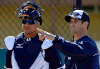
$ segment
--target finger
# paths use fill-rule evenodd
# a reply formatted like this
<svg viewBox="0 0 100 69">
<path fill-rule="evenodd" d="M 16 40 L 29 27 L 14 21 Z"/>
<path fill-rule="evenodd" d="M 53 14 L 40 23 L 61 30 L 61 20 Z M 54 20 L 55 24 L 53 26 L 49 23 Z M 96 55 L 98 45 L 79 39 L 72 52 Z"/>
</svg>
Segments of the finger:
<svg viewBox="0 0 100 69">
<path fill-rule="evenodd" d="M 44 33 L 44 30 L 37 28 L 37 31 L 41 33 Z"/>
<path fill-rule="evenodd" d="M 44 37 L 41 33 L 38 33 L 39 39 L 39 40 L 43 41 Z"/>
<path fill-rule="evenodd" d="M 46 35 L 43 33 L 44 34 L 38 33 L 38 36 L 42 38 L 45 38 Z"/>
<path fill-rule="evenodd" d="M 43 41 L 43 39 L 39 38 L 39 40 Z"/>
<path fill-rule="evenodd" d="M 41 33 L 38 33 L 38 36 L 41 36 Z"/>
</svg>

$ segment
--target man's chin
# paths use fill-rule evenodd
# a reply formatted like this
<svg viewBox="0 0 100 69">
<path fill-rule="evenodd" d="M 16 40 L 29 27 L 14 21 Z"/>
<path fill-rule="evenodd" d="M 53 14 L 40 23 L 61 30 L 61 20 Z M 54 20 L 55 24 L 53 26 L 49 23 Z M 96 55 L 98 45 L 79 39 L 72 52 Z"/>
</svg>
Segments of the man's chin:
<svg viewBox="0 0 100 69">
<path fill-rule="evenodd" d="M 25 31 L 25 33 L 27 33 L 28 34 L 32 32 L 28 31 Z"/>
<path fill-rule="evenodd" d="M 72 35 L 73 34 L 77 33 L 75 31 L 71 31 Z"/>
</svg>

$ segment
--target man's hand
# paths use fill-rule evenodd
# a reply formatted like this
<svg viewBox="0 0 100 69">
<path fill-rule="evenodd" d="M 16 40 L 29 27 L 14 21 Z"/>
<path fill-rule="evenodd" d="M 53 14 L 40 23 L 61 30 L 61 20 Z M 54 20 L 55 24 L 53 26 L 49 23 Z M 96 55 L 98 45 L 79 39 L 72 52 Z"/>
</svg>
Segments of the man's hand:
<svg viewBox="0 0 100 69">
<path fill-rule="evenodd" d="M 37 34 L 39 35 L 39 40 L 43 41 L 44 38 L 48 39 L 53 41 L 55 39 L 56 35 L 54 35 L 41 29 L 37 28 L 37 31 L 41 33 Z"/>
</svg>

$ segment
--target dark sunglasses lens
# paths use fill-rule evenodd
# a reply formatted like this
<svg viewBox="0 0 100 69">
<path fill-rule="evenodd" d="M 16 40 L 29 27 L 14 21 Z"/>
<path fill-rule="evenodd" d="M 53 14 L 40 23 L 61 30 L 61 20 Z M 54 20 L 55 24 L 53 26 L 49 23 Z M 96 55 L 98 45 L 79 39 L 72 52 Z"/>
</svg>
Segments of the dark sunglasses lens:
<svg viewBox="0 0 100 69">
<path fill-rule="evenodd" d="M 21 21 L 23 22 L 21 23 L 26 24 L 26 21 L 24 20 Z"/>
<path fill-rule="evenodd" d="M 34 20 L 33 22 L 32 20 L 32 24 L 35 24 Z"/>
<path fill-rule="evenodd" d="M 33 20 L 29 20 L 28 23 L 28 24 L 32 25 L 30 24 L 34 24 L 34 21 Z"/>
<path fill-rule="evenodd" d="M 28 23 L 29 25 L 34 24 L 34 20 L 24 20 L 23 18 L 22 23 L 24 24 Z"/>
</svg>

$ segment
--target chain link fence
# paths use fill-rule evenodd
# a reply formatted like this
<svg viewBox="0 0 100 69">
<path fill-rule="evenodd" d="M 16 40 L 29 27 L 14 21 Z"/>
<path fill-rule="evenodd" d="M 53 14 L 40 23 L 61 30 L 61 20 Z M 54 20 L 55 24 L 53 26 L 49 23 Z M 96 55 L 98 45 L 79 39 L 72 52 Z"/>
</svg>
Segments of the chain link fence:
<svg viewBox="0 0 100 69">
<path fill-rule="evenodd" d="M 49 32 L 56 35 L 61 36 L 70 41 L 72 38 L 72 34 L 70 34 L 69 23 L 66 22 L 64 18 L 65 15 L 72 11 L 73 6 L 74 4 L 74 0 L 31 0 L 37 3 L 41 8 L 42 9 L 44 9 L 44 13 L 43 11 L 42 16 L 43 22 L 41 27 L 40 25 L 40 28 Z M 23 3 L 27 1 L 28 0 L 0 0 L 0 48 L 5 48 L 4 42 L 4 38 L 8 36 L 14 36 L 16 37 L 19 33 L 23 31 L 22 28 L 21 20 L 19 19 L 17 14 L 15 14 L 15 10 L 21 6 L 22 4 Z"/>
</svg>

